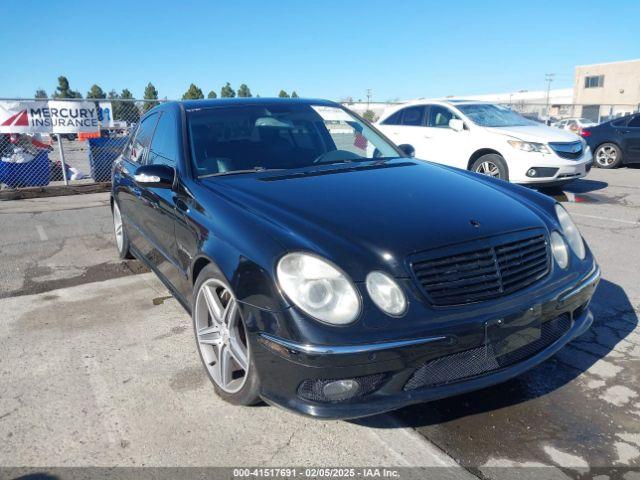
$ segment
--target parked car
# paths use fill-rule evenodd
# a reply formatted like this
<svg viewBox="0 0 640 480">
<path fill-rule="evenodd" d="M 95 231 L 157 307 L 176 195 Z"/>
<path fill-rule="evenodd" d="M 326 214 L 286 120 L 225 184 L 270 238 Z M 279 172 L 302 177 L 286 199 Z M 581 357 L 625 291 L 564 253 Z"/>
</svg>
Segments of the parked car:
<svg viewBox="0 0 640 480">
<path fill-rule="evenodd" d="M 598 124 L 589 119 L 583 118 L 567 118 L 551 124 L 552 127 L 558 128 L 569 131 L 579 134 L 582 129 L 588 127 L 592 127 Z"/>
<path fill-rule="evenodd" d="M 560 131 L 527 119 L 505 107 L 476 101 L 454 100 L 420 100 L 396 107 L 384 113 L 377 124 L 378 128 L 397 144 L 411 145 L 415 150 L 415 157 L 523 184 L 550 184 L 559 185 L 586 176 L 593 158 L 584 141 L 572 133 Z"/>
<path fill-rule="evenodd" d="M 566 210 L 546 195 L 488 177 L 410 158 L 359 117 L 334 102 L 313 100 L 254 98 L 173 102 L 159 105 L 144 115 L 132 140 L 114 164 L 111 200 L 117 249 L 122 258 L 133 255 L 152 268 L 192 317 L 198 350 L 205 369 L 220 397 L 234 404 L 249 405 L 261 400 L 308 415 L 325 418 L 350 418 L 371 415 L 415 403 L 478 389 L 509 379 L 542 362 L 588 328 L 593 318 L 588 305 L 599 279 L 599 267 Z"/>
<path fill-rule="evenodd" d="M 611 169 L 627 164 L 640 163 L 640 112 L 628 116 L 605 122 L 597 126 L 583 129 L 581 134 L 594 153 L 595 164 L 600 168 Z"/>
</svg>

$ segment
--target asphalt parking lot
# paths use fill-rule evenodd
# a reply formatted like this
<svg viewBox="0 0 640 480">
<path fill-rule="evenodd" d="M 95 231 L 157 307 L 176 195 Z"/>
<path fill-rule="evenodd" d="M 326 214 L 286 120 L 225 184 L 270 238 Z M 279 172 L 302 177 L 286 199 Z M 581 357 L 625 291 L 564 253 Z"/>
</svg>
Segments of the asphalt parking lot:
<svg viewBox="0 0 640 480">
<path fill-rule="evenodd" d="M 572 214 L 602 267 L 603 278 L 593 302 L 595 323 L 592 329 L 544 364 L 507 383 L 470 394 L 399 410 L 389 415 L 352 422 L 322 422 L 303 418 L 272 407 L 238 408 L 217 400 L 197 358 L 190 320 L 159 282 L 136 262 L 119 262 L 113 243 L 107 194 L 11 201 L 0 204 L 0 311 L 4 312 L 0 332 L 0 465 L 50 466 L 307 465 L 462 465 L 455 475 L 497 477 L 495 466 L 547 465 L 558 467 L 560 476 L 589 467 L 640 466 L 640 329 L 637 324 L 640 306 L 640 169 L 593 170 L 587 179 L 575 182 L 563 192 L 552 192 Z"/>
</svg>

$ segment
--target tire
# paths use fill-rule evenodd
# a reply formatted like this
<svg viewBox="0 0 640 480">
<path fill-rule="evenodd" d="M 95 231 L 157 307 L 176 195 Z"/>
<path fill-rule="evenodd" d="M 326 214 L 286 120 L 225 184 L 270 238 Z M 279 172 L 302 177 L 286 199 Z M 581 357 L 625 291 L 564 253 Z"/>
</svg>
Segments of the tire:
<svg viewBox="0 0 640 480">
<path fill-rule="evenodd" d="M 480 157 L 474 161 L 470 168 L 471 171 L 507 181 L 509 180 L 509 176 L 507 164 L 502 156 L 498 154 L 487 154 Z"/>
<path fill-rule="evenodd" d="M 605 169 L 611 169 L 618 168 L 622 163 L 622 153 L 619 147 L 613 143 L 604 143 L 596 148 L 593 156 L 594 160 L 594 166 Z"/>
<path fill-rule="evenodd" d="M 253 405 L 260 402 L 260 387 L 246 327 L 237 306 L 237 302 L 230 286 L 212 265 L 206 265 L 199 274 L 194 287 L 192 302 L 192 317 L 196 342 L 201 361 L 216 392 L 223 400 L 235 405 Z"/>
<path fill-rule="evenodd" d="M 130 245 L 125 226 L 121 216 L 119 207 L 116 201 L 114 199 L 112 213 L 113 215 L 114 231 L 118 253 L 120 259 L 133 259 L 134 257 L 130 250 Z"/>
</svg>

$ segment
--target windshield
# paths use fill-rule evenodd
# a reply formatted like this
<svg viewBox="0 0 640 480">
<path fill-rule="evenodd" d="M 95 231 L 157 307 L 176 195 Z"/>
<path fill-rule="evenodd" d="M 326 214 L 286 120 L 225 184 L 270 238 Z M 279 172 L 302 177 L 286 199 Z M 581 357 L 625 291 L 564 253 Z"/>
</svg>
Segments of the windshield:
<svg viewBox="0 0 640 480">
<path fill-rule="evenodd" d="M 400 156 L 398 151 L 373 130 L 342 108 L 330 106 L 306 104 L 275 104 L 251 105 L 217 106 L 186 111 L 192 156 L 199 176 L 227 174 L 258 170 L 289 169 L 321 164 L 358 161 Z"/>
<path fill-rule="evenodd" d="M 457 108 L 463 113 L 474 123 L 480 126 L 487 127 L 497 127 L 520 126 L 535 125 L 536 123 L 523 117 L 506 107 L 490 104 L 468 104 L 464 105 L 458 105 Z"/>
</svg>

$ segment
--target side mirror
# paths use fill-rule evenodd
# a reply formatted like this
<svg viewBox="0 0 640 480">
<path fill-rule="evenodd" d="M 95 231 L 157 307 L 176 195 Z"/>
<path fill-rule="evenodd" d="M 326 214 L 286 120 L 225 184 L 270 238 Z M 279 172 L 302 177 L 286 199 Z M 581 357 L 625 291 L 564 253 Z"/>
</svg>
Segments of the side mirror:
<svg viewBox="0 0 640 480">
<path fill-rule="evenodd" d="M 175 169 L 166 165 L 142 165 L 136 169 L 134 177 L 135 181 L 142 186 L 161 188 L 172 188 L 175 176 Z"/>
<path fill-rule="evenodd" d="M 453 119 L 449 120 L 449 127 L 455 131 L 458 132 L 464 130 L 464 122 L 460 119 Z"/>
<path fill-rule="evenodd" d="M 398 147 L 406 156 L 411 158 L 415 157 L 415 149 L 412 145 L 408 144 L 403 144 L 398 146 Z"/>
</svg>

